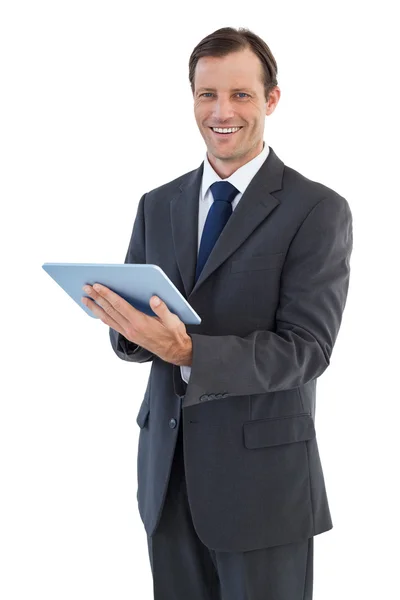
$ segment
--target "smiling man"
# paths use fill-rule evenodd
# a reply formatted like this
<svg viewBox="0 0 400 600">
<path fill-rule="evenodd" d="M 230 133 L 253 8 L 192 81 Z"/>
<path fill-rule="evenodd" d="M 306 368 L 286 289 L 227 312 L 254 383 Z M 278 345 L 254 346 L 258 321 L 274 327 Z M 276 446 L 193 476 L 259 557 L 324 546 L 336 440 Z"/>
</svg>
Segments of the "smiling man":
<svg viewBox="0 0 400 600">
<path fill-rule="evenodd" d="M 136 419 L 140 429 L 137 467 L 139 512 L 146 529 L 155 600 L 311 600 L 313 587 L 313 537 L 333 528 L 315 432 L 316 381 L 329 365 L 347 299 L 353 238 L 351 209 L 343 195 L 285 165 L 264 139 L 265 117 L 273 114 L 280 99 L 276 62 L 266 42 L 248 29 L 221 28 L 199 42 L 189 59 L 189 80 L 193 94 L 195 119 L 208 151 L 199 167 L 141 196 L 125 262 L 158 264 L 202 318 L 200 326 L 186 326 L 163 304 L 151 304 L 156 316 L 142 314 L 104 286 L 90 294 L 98 303 L 86 302 L 110 328 L 111 345 L 119 358 L 136 363 L 152 362 L 148 384 Z"/>
<path fill-rule="evenodd" d="M 235 171 L 259 155 L 263 148 L 265 116 L 272 114 L 280 98 L 280 90 L 277 85 L 271 90 L 267 102 L 260 60 L 250 48 L 245 48 L 240 51 L 220 57 L 206 56 L 199 59 L 196 66 L 194 98 L 194 111 L 197 124 L 207 146 L 207 159 L 214 170 L 223 180 L 231 176 Z"/>
</svg>

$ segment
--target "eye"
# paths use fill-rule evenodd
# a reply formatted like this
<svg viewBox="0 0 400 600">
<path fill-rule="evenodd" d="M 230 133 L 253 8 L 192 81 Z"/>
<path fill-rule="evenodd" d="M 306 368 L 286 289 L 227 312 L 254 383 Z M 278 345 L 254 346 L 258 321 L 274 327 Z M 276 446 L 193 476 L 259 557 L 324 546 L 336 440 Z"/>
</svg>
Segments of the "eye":
<svg viewBox="0 0 400 600">
<path fill-rule="evenodd" d="M 201 95 L 199 96 L 203 96 L 212 95 L 212 93 L 210 92 L 206 93 L 199 94 Z M 235 95 L 241 94 L 245 96 L 249 96 L 249 94 L 240 92 Z"/>
</svg>

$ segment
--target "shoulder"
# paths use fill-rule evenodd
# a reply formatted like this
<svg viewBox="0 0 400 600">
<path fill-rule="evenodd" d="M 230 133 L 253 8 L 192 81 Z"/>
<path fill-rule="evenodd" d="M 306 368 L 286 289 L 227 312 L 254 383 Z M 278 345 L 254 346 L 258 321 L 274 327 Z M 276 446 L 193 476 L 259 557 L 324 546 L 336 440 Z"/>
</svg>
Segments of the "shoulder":
<svg viewBox="0 0 400 600">
<path fill-rule="evenodd" d="M 349 210 L 349 204 L 345 197 L 336 190 L 318 181 L 308 178 L 292 167 L 285 165 L 284 169 L 283 182 L 282 188 L 279 193 L 284 201 L 293 202 L 299 202 L 303 205 L 303 209 L 307 212 L 312 210 L 316 205 L 323 201 L 335 206 L 339 209 L 345 208 Z"/>
<path fill-rule="evenodd" d="M 190 180 L 194 176 L 199 173 L 199 169 L 202 168 L 202 165 L 199 167 L 182 175 L 151 190 L 147 192 L 146 196 L 155 199 L 160 197 L 161 198 L 167 199 L 171 198 L 173 194 L 180 191 L 180 186 Z"/>
</svg>

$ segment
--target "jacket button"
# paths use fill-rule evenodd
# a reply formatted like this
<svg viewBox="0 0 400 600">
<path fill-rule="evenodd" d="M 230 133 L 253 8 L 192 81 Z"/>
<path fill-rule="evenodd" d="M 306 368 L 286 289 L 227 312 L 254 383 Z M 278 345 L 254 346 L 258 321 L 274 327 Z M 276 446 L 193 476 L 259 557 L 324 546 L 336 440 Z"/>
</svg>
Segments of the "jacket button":
<svg viewBox="0 0 400 600">
<path fill-rule="evenodd" d="M 177 424 L 177 422 L 175 418 L 171 418 L 169 421 L 169 424 L 170 428 L 175 428 Z"/>
</svg>

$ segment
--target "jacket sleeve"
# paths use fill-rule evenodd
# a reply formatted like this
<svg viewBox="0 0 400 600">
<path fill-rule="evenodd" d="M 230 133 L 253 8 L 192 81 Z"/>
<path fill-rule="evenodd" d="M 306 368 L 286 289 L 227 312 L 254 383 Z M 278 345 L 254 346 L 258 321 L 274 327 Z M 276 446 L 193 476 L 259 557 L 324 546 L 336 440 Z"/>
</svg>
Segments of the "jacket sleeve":
<svg viewBox="0 0 400 600">
<path fill-rule="evenodd" d="M 134 223 L 130 241 L 124 263 L 137 264 L 142 264 L 146 263 L 145 248 L 145 232 L 144 209 L 144 203 L 146 194 L 144 194 L 139 201 L 136 217 Z M 109 330 L 109 335 L 112 347 L 117 356 L 123 360 L 141 363 L 153 360 L 154 354 L 146 349 L 130 341 L 121 334 L 110 327 Z"/>
<path fill-rule="evenodd" d="M 219 397 L 258 394 L 295 388 L 321 375 L 329 365 L 331 355 L 339 330 L 346 302 L 350 275 L 350 259 L 353 243 L 352 214 L 347 201 L 338 194 L 319 201 L 311 210 L 301 224 L 290 244 L 282 271 L 279 302 L 276 314 L 276 326 L 274 331 L 257 330 L 244 337 L 232 335 L 214 336 L 192 333 L 193 352 L 191 370 L 184 406 L 197 404 L 201 395 L 203 400 L 213 400 L 206 395 L 217 393 Z"/>
</svg>

